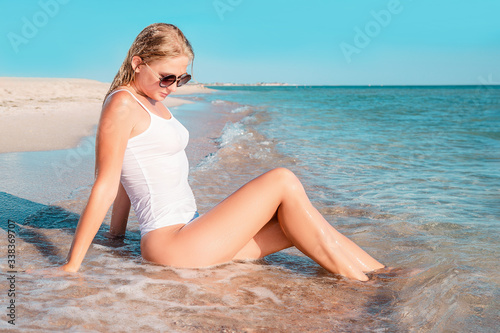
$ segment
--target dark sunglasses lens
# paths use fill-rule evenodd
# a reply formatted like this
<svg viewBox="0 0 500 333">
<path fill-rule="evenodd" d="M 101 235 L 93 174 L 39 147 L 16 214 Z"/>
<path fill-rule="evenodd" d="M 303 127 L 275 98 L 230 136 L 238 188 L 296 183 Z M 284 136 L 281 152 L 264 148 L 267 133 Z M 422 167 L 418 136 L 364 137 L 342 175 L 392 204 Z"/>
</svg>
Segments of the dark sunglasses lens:
<svg viewBox="0 0 500 333">
<path fill-rule="evenodd" d="M 167 87 L 173 84 L 176 80 L 177 79 L 175 75 L 169 75 L 167 76 L 162 78 L 160 82 L 160 85 L 163 87 Z"/>
<path fill-rule="evenodd" d="M 192 76 L 188 74 L 184 74 L 186 75 L 181 76 L 178 81 L 177 84 L 178 87 L 180 87 L 184 85 L 185 84 L 190 81 L 191 77 Z"/>
</svg>

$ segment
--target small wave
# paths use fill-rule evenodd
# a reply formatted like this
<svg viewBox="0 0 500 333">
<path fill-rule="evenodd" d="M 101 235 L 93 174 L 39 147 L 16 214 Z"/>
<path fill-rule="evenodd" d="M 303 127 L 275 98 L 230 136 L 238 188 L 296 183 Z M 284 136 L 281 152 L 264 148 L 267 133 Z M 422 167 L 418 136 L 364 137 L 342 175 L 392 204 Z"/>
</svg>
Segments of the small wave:
<svg viewBox="0 0 500 333">
<path fill-rule="evenodd" d="M 247 112 L 251 110 L 251 107 L 249 106 L 240 106 L 242 107 L 238 107 L 232 110 L 231 109 L 231 113 L 242 113 Z"/>
<path fill-rule="evenodd" d="M 216 100 L 211 101 L 211 104 L 214 105 L 225 105 L 230 104 L 230 102 L 218 99 Z"/>
<path fill-rule="evenodd" d="M 442 231 L 461 230 L 469 227 L 457 223 L 443 222 L 429 222 L 420 226 L 421 229 L 427 231 Z"/>
<path fill-rule="evenodd" d="M 227 123 L 224 128 L 220 137 L 216 140 L 218 144 L 222 147 L 226 146 L 231 143 L 236 141 L 238 139 L 243 137 L 247 137 L 249 138 L 253 136 L 253 134 L 246 131 L 245 127 L 242 123 L 238 122 L 236 123 Z"/>
<path fill-rule="evenodd" d="M 196 166 L 196 170 L 201 171 L 206 171 L 208 170 L 220 160 L 220 159 L 217 155 L 217 153 L 212 153 L 208 155 Z"/>
<path fill-rule="evenodd" d="M 359 208 L 343 206 L 335 206 L 331 207 L 324 207 L 319 210 L 324 215 L 340 216 L 355 217 L 364 217 L 374 219 L 378 219 L 385 220 L 394 218 L 395 216 L 391 214 L 368 209 L 364 208 Z"/>
</svg>

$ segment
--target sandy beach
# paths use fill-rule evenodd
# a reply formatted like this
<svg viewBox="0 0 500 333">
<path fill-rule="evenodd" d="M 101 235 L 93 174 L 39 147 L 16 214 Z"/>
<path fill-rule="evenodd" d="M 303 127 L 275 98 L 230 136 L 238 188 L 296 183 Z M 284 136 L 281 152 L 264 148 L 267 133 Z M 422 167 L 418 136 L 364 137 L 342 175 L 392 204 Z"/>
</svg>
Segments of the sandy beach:
<svg viewBox="0 0 500 333">
<path fill-rule="evenodd" d="M 0 153 L 11 152 L 52 150 L 65 149 L 76 146 L 83 137 L 91 135 L 98 122 L 103 99 L 109 87 L 109 83 L 84 79 L 0 77 L 0 116 L 2 120 L 0 124 Z M 188 85 L 180 88 L 172 95 L 185 95 L 210 92 L 211 90 L 201 85 Z M 183 99 L 169 96 L 163 103 L 168 107 L 172 107 L 193 102 Z"/>
</svg>

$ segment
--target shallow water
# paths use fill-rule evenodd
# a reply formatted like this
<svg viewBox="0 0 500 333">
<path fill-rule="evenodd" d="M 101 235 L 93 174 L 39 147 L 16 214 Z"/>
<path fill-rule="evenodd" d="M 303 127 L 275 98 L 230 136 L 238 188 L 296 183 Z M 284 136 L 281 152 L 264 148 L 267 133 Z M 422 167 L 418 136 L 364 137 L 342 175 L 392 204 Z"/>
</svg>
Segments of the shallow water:
<svg viewBox="0 0 500 333">
<path fill-rule="evenodd" d="M 206 269 L 176 269 L 143 263 L 140 257 L 138 224 L 132 214 L 125 240 L 111 240 L 105 238 L 109 216 L 99 232 L 80 272 L 69 278 L 16 273 L 16 328 L 25 331 L 88 331 L 92 332 L 157 331 L 241 332 L 266 331 L 297 332 L 301 331 L 410 332 L 474 331 L 495 332 L 499 317 L 498 234 L 500 186 L 500 89 L 493 87 L 339 88 L 250 87 L 246 88 L 226 88 L 215 94 L 190 97 L 197 102 L 176 108 L 172 111 L 191 131 L 189 154 L 191 166 L 191 183 L 201 212 L 206 211 L 245 182 L 274 167 L 283 166 L 290 168 L 302 179 L 314 203 L 330 222 L 386 265 L 401 268 L 401 271 L 376 273 L 368 283 L 355 282 L 330 274 L 293 248 L 254 262 L 239 262 Z M 76 149 L 50 152 L 0 154 L 0 165 L 3 177 L 0 186 L 1 236 L 2 251 L 6 251 L 8 219 L 16 222 L 16 270 L 56 266 L 66 256 L 78 218 L 92 182 L 93 164 L 93 139 L 87 137 Z M 3 289 L 9 269 L 5 260 L 0 263 Z M 0 329 L 14 329 L 4 319 L 0 324 Z"/>
</svg>

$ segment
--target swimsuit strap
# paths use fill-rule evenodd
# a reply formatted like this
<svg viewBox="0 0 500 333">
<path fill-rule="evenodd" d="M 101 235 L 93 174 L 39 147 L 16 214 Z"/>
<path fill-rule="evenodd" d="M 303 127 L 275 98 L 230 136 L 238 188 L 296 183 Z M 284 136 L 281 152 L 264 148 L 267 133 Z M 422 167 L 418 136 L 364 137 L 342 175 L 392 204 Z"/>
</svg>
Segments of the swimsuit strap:
<svg viewBox="0 0 500 333">
<path fill-rule="evenodd" d="M 108 97 L 108 98 L 115 93 L 121 91 L 126 91 L 143 107 L 151 116 L 152 112 L 133 94 L 133 93 L 126 89 L 120 89 L 112 92 Z"/>
<path fill-rule="evenodd" d="M 167 119 L 155 114 L 148 109 L 133 93 L 126 89 L 120 89 L 112 92 L 108 97 L 108 98 L 115 93 L 121 91 L 126 91 L 143 107 L 150 115 L 154 115 L 154 116 L 168 121 L 174 118 L 173 114 L 172 114 L 168 108 L 167 109 L 171 118 Z"/>
</svg>

